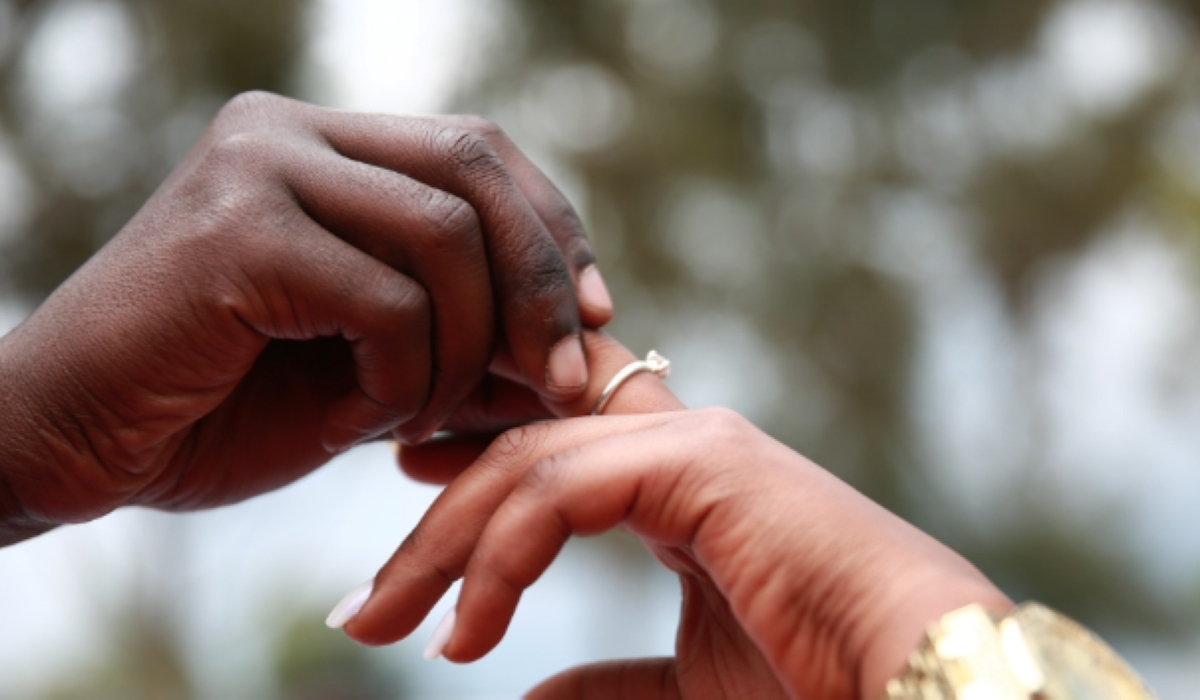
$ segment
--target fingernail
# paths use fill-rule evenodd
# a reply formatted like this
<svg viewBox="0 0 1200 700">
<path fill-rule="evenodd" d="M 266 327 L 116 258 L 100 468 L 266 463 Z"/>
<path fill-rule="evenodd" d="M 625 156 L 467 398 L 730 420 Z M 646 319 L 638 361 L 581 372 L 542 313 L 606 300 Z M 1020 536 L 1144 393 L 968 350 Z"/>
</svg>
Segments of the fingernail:
<svg viewBox="0 0 1200 700">
<path fill-rule="evenodd" d="M 596 310 L 611 312 L 613 307 L 611 296 L 596 265 L 593 264 L 586 268 L 579 277 L 579 293 L 581 301 L 584 305 Z"/>
<path fill-rule="evenodd" d="M 440 429 L 438 425 L 433 425 L 426 428 L 420 432 L 410 435 L 406 434 L 402 436 L 402 445 L 411 447 L 422 445 L 430 440 Z M 397 453 L 401 449 L 398 444 Z"/>
<path fill-rule="evenodd" d="M 552 350 L 549 362 L 548 373 L 548 384 L 555 388 L 570 389 L 583 386 L 588 381 L 588 372 L 581 341 L 576 335 L 562 341 Z"/>
<path fill-rule="evenodd" d="M 338 456 L 350 450 L 365 441 L 365 437 L 340 426 L 325 428 L 319 438 L 324 449 L 332 456 Z"/>
<path fill-rule="evenodd" d="M 368 581 L 355 588 L 338 603 L 326 619 L 326 625 L 332 629 L 340 629 L 358 613 L 370 597 L 373 591 L 373 581 Z"/>
<path fill-rule="evenodd" d="M 456 621 L 456 609 L 452 606 L 437 626 L 424 651 L 424 658 L 431 661 L 436 659 L 441 656 L 446 646 L 451 639 Z"/>
</svg>

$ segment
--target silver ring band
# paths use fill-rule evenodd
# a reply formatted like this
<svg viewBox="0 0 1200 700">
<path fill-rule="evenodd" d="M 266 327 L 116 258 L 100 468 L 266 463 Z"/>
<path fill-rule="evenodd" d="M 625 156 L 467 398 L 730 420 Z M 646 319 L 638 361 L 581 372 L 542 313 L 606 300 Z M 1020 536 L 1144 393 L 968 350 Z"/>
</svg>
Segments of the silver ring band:
<svg viewBox="0 0 1200 700">
<path fill-rule="evenodd" d="M 641 360 L 630 363 L 620 370 L 610 381 L 601 394 L 592 412 L 592 416 L 599 415 L 619 388 L 630 378 L 641 372 L 649 372 L 660 378 L 665 378 L 670 375 L 671 365 L 670 361 L 651 349 L 645 360 Z"/>
</svg>

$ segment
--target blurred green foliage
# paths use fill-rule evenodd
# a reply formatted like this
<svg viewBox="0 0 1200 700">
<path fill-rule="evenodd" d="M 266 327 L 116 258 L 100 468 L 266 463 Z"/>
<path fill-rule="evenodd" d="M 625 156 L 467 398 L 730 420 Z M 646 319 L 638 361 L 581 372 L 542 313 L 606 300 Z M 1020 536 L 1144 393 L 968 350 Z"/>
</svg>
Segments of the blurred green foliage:
<svg viewBox="0 0 1200 700">
<path fill-rule="evenodd" d="M 390 698 L 406 697 L 407 693 L 394 681 L 394 674 L 376 665 L 378 661 L 370 656 L 366 648 L 357 645 L 342 635 L 332 634 L 322 626 L 314 625 L 313 621 L 321 618 L 325 611 L 310 611 L 296 615 L 292 622 L 283 627 L 274 662 L 283 700 L 386 700 Z"/>
<path fill-rule="evenodd" d="M 31 86 L 24 84 L 28 42 L 37 38 L 37 28 L 74 3 L 35 0 L 24 2 L 0 54 L 0 130 L 32 192 L 30 209 L 19 231 L 0 246 L 0 268 L 9 291 L 33 302 L 48 294 L 131 217 L 199 135 L 201 127 L 229 97 L 250 88 L 295 93 L 294 70 L 305 46 L 308 3 L 303 0 L 183 0 L 165 3 L 148 0 L 128 0 L 115 5 L 130 16 L 135 27 L 134 74 L 113 102 L 80 100 L 66 115 L 37 107 L 30 98 Z"/>
<path fill-rule="evenodd" d="M 1024 525 L 981 533 L 971 514 L 926 466 L 911 415 L 913 362 L 921 312 L 912 281 L 872 256 L 885 245 L 893 203 L 916 200 L 954 217 L 953 230 L 1003 292 L 1006 316 L 1019 331 L 1032 322 L 1031 286 L 1046 267 L 1083 251 L 1125 212 L 1137 209 L 1185 240 L 1195 234 L 1196 196 L 1160 158 L 1164 124 L 1196 99 L 1193 23 L 1200 13 L 1191 3 L 1141 3 L 1160 43 L 1180 42 L 1185 59 L 1163 64 L 1164 77 L 1112 104 L 1090 105 L 1041 72 L 1051 23 L 1080 4 L 1045 0 L 896 0 L 711 2 L 707 0 L 510 0 L 511 15 L 480 86 L 463 96 L 464 108 L 487 114 L 572 173 L 618 301 L 617 334 L 635 348 L 654 344 L 665 321 L 700 309 L 749 321 L 778 360 L 780 392 L 757 418 L 774 435 L 958 548 L 1016 595 L 1040 598 L 1105 629 L 1181 631 L 1180 603 L 1155 591 L 1120 537 L 1121 509 L 1095 513 L 1097 522 L 1080 523 L 1053 498 L 1037 498 L 1047 455 L 1035 445 L 1021 454 L 1028 477 L 1006 505 Z M 1040 431 L 1041 408 L 1031 395 L 1025 408 Z M 912 235 L 914 257 L 925 239 Z"/>
<path fill-rule="evenodd" d="M 768 344 L 780 389 L 756 418 L 773 434 L 953 545 L 1020 597 L 1036 597 L 1104 628 L 1169 633 L 1196 622 L 1179 613 L 1183 603 L 1155 590 L 1116 534 L 1121 518 L 1065 519 L 1054 497 L 1036 498 L 1046 457 L 1036 444 L 1022 452 L 1027 484 L 1008 505 L 1021 526 L 983 532 L 925 463 L 911 415 L 913 364 L 922 315 L 912 282 L 871 256 L 882 245 L 897 202 L 916 200 L 948 214 L 1003 296 L 1006 316 L 1018 330 L 1031 323 L 1031 285 L 1046 267 L 1085 250 L 1121 214 L 1135 208 L 1183 239 L 1193 235 L 1200 207 L 1197 190 L 1161 156 L 1164 129 L 1199 99 L 1193 2 L 1145 3 L 1179 56 L 1148 89 L 1099 106 L 1073 99 L 1036 71 L 1048 22 L 1069 3 L 1032 0 L 506 0 L 479 81 L 463 88 L 459 106 L 496 118 L 527 148 L 569 173 L 620 308 L 616 332 L 634 348 L 650 346 L 662 321 L 692 314 L 724 314 L 748 322 Z M 0 2 L 14 22 L 0 39 L 0 141 L 29 185 L 26 214 L 0 238 L 0 276 L 9 294 L 36 303 L 119 229 L 154 189 L 223 101 L 251 87 L 304 96 L 296 75 L 308 35 L 309 3 L 299 0 L 119 0 L 137 27 L 135 74 L 112 105 L 82 105 L 65 115 L 37 109 L 22 83 L 30 38 L 65 1 Z M 101 673 L 87 685 L 126 697 L 167 697 L 188 687 L 183 669 L 150 621 L 141 637 L 114 651 L 113 670 L 146 681 L 140 696 Z M 284 689 L 310 686 L 316 676 L 336 680 L 362 661 L 322 644 L 303 623 L 283 633 L 275 672 Z M 1027 414 L 1038 424 L 1042 408 L 1030 396 Z"/>
</svg>

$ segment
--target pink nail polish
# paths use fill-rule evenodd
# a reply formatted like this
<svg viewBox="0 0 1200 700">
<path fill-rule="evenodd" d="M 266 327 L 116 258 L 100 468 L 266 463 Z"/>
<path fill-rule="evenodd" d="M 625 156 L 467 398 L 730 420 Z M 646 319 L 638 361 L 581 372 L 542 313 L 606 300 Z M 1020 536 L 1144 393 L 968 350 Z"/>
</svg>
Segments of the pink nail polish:
<svg viewBox="0 0 1200 700">
<path fill-rule="evenodd" d="M 452 637 L 456 620 L 456 609 L 451 607 L 436 628 L 424 652 L 424 658 L 431 661 L 436 659 L 442 655 L 442 653 Z"/>
<path fill-rule="evenodd" d="M 357 587 L 341 600 L 326 619 L 327 626 L 333 629 L 340 629 L 360 611 L 370 597 L 373 591 L 373 581 L 369 581 Z"/>
<path fill-rule="evenodd" d="M 588 381 L 588 371 L 581 341 L 576 335 L 562 341 L 552 350 L 547 371 L 547 381 L 552 388 L 571 389 L 582 387 Z"/>
<path fill-rule="evenodd" d="M 592 309 L 612 313 L 613 303 L 609 292 L 597 267 L 593 264 L 586 268 L 579 277 L 579 295 L 582 303 Z"/>
</svg>

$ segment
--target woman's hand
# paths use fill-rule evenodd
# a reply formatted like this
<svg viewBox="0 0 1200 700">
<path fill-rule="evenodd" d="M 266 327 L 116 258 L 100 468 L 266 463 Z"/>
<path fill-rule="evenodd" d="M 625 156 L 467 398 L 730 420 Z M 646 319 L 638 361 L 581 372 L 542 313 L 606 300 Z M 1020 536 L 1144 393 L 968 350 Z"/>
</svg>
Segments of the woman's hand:
<svg viewBox="0 0 1200 700">
<path fill-rule="evenodd" d="M 543 684 L 530 697 L 565 698 L 768 697 L 875 699 L 915 645 L 926 624 L 971 601 L 1002 609 L 1009 603 L 979 572 L 961 558 L 727 410 L 706 410 L 576 419 L 525 427 L 506 433 L 452 483 L 374 581 L 374 592 L 345 628 L 350 637 L 367 644 L 387 644 L 410 634 L 454 580 L 464 578 L 454 631 L 443 653 L 451 661 L 466 662 L 481 658 L 501 640 L 521 593 L 545 571 L 570 535 L 593 535 L 620 525 L 638 536 L 662 563 L 680 576 L 684 598 L 675 659 L 617 662 L 569 671 Z M 404 450 L 405 468 L 432 479 L 453 477 L 472 454 L 464 441 Z M 679 407 L 661 382 L 642 374 L 621 389 L 611 404 L 616 411 Z M 593 336 L 589 350 L 597 386 L 631 357 L 609 341 Z"/>
<path fill-rule="evenodd" d="M 192 152 L 133 220 L 20 327 L 0 341 L 0 545 L 62 523 L 91 519 L 129 502 L 180 511 L 234 502 L 289 483 L 356 443 L 390 432 L 416 442 L 438 429 L 481 384 L 499 339 L 504 338 L 522 381 L 542 397 L 571 400 L 586 388 L 587 368 L 579 336 L 581 326 L 607 323 L 612 309 L 578 219 L 562 196 L 494 126 L 474 118 L 410 118 L 329 111 L 266 94 L 249 94 L 227 105 Z"/>
</svg>

